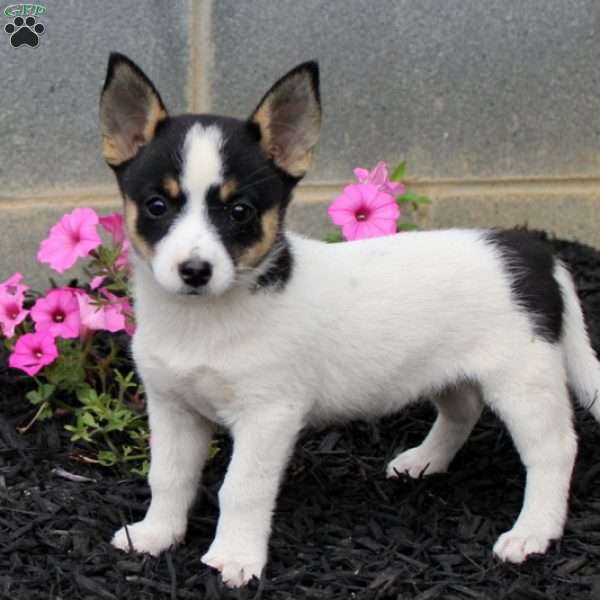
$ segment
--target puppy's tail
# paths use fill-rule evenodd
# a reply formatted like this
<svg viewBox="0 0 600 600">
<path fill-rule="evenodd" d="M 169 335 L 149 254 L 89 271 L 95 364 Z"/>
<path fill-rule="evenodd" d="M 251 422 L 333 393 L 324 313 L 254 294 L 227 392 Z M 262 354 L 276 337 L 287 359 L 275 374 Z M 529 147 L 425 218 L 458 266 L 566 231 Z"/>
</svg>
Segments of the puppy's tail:
<svg viewBox="0 0 600 600">
<path fill-rule="evenodd" d="M 567 372 L 568 381 L 574 392 L 579 402 L 591 412 L 597 421 L 600 421 L 600 364 L 591 345 L 579 299 L 571 276 L 566 267 L 558 261 L 553 275 L 560 286 L 564 304 L 563 312 L 562 349 Z"/>
</svg>

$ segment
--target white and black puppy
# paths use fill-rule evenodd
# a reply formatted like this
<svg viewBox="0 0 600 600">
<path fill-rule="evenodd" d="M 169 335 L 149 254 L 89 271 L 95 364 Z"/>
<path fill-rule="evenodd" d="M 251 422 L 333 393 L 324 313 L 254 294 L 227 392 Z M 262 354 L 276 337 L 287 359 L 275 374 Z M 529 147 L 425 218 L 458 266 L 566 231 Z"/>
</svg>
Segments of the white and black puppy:
<svg viewBox="0 0 600 600">
<path fill-rule="evenodd" d="M 317 64 L 310 62 L 298 66 L 272 86 L 247 121 L 210 115 L 169 116 L 157 90 L 143 72 L 125 56 L 112 54 L 100 104 L 104 157 L 115 172 L 123 196 L 129 237 L 133 245 L 136 325 L 132 352 L 146 391 L 152 438 L 151 503 L 145 519 L 115 533 L 113 545 L 155 555 L 183 539 L 215 423 L 229 428 L 234 440 L 233 456 L 219 494 L 220 514 L 215 540 L 201 560 L 220 571 L 228 585 L 242 585 L 265 567 L 272 515 L 280 482 L 300 430 L 311 424 L 387 415 L 422 397 L 433 400 L 440 414 L 423 444 L 399 454 L 388 464 L 388 477 L 444 472 L 479 418 L 483 402 L 505 421 L 527 471 L 524 505 L 512 529 L 500 536 L 493 550 L 503 561 L 522 562 L 529 554 L 545 552 L 551 540 L 561 537 L 566 517 L 570 481 L 577 447 L 567 386 L 600 418 L 600 404 L 593 404 L 600 387 L 600 368 L 590 345 L 573 281 L 564 266 L 533 241 L 517 233 L 459 230 L 403 234 L 365 241 L 329 245 L 286 232 L 283 219 L 294 187 L 307 171 L 319 134 L 321 115 Z"/>
</svg>

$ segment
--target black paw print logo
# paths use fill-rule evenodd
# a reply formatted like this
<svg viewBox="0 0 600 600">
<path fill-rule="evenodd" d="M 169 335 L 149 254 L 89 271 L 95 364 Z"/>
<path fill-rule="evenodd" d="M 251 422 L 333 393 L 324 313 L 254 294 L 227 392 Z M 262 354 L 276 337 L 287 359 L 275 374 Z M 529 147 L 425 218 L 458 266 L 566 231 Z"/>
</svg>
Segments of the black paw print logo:
<svg viewBox="0 0 600 600">
<path fill-rule="evenodd" d="M 10 41 L 11 45 L 16 48 L 22 45 L 28 45 L 35 48 L 39 43 L 39 36 L 43 34 L 45 30 L 45 26 L 41 23 L 37 23 L 34 17 L 30 16 L 25 19 L 18 17 L 14 18 L 13 22 L 5 25 L 4 31 L 11 36 Z"/>
</svg>

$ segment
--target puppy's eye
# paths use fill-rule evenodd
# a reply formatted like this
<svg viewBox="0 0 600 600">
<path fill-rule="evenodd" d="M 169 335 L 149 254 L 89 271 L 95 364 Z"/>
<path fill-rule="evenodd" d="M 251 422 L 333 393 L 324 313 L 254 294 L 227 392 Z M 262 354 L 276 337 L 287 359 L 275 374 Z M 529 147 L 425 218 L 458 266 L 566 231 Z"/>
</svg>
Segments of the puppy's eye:
<svg viewBox="0 0 600 600">
<path fill-rule="evenodd" d="M 245 224 L 251 221 L 255 217 L 256 211 L 255 207 L 247 200 L 242 200 L 235 203 L 231 208 L 231 212 L 230 212 L 232 220 L 238 224 Z"/>
<path fill-rule="evenodd" d="M 148 198 L 145 203 L 145 208 L 148 215 L 152 218 L 159 218 L 165 215 L 168 210 L 169 206 L 167 200 L 161 196 L 155 195 Z"/>
</svg>

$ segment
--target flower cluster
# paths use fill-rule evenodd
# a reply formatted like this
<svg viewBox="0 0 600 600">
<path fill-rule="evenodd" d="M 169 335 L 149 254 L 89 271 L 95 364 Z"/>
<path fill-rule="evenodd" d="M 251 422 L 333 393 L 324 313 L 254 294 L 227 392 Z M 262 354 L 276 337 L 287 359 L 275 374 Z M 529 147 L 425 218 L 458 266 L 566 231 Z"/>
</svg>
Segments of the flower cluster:
<svg viewBox="0 0 600 600">
<path fill-rule="evenodd" d="M 345 187 L 342 194 L 333 201 L 328 210 L 329 215 L 335 225 L 340 226 L 344 240 L 356 240 L 395 234 L 400 230 L 415 228 L 412 223 L 399 223 L 402 213 L 400 205 L 407 203 L 414 205 L 430 203 L 429 199 L 406 191 L 406 187 L 402 181 L 405 175 L 405 163 L 401 163 L 390 176 L 385 162 L 380 161 L 371 171 L 358 167 L 353 170 L 358 182 Z"/>
<path fill-rule="evenodd" d="M 26 309 L 26 287 L 21 273 L 16 273 L 0 285 L 0 331 L 7 337 L 12 351 L 9 358 L 9 365 L 33 376 L 60 357 L 56 339 L 76 340 L 83 345 L 87 343 L 94 331 L 103 330 L 111 332 L 124 331 L 133 333 L 132 308 L 126 296 L 113 293 L 111 286 L 124 293 L 123 282 L 127 275 L 128 265 L 127 261 L 128 243 L 124 236 L 122 215 L 116 214 L 100 218 L 91 208 L 78 208 L 65 215 L 52 228 L 48 237 L 41 242 L 37 258 L 61 274 L 74 265 L 80 257 L 90 257 L 95 274 L 88 289 L 77 287 L 64 287 L 49 290 L 44 296 L 38 297 L 30 308 Z M 98 225 L 112 237 L 112 247 L 103 247 Z"/>
</svg>

